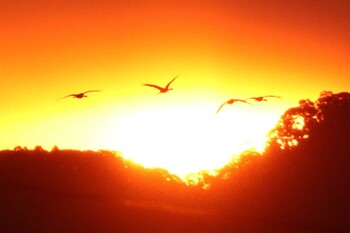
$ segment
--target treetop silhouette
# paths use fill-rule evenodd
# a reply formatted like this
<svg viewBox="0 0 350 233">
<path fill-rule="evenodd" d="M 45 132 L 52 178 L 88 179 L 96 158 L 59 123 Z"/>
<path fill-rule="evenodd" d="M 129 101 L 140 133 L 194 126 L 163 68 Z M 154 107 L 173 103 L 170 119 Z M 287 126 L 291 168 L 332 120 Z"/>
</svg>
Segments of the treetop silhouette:
<svg viewBox="0 0 350 233">
<path fill-rule="evenodd" d="M 275 144 L 279 144 L 282 149 L 289 149 L 295 146 L 304 140 L 309 138 L 311 132 L 322 125 L 328 124 L 337 120 L 337 125 L 342 125 L 344 126 L 349 124 L 347 119 L 350 113 L 350 93 L 346 92 L 342 92 L 334 95 L 331 91 L 323 91 L 318 99 L 314 102 L 308 99 L 300 100 L 299 102 L 299 106 L 288 109 L 282 116 L 278 122 L 276 127 L 269 133 L 270 139 L 270 145 Z"/>
</svg>

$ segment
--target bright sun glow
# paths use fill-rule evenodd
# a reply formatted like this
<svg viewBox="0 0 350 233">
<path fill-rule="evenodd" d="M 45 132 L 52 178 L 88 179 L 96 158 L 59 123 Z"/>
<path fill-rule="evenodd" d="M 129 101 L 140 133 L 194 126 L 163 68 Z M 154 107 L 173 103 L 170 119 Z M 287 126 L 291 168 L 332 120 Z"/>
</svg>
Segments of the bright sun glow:
<svg viewBox="0 0 350 233">
<path fill-rule="evenodd" d="M 111 126 L 114 125 L 113 131 L 116 134 L 110 135 L 114 143 L 114 148 L 122 152 L 124 158 L 129 159 L 146 167 L 152 168 L 156 167 L 165 168 L 171 173 L 176 175 L 184 179 L 187 175 L 205 170 L 212 172 L 224 166 L 242 151 L 253 148 L 260 152 L 265 148 L 266 136 L 267 132 L 274 127 L 280 115 L 266 111 L 262 111 L 250 106 L 228 106 L 224 109 L 219 114 L 215 114 L 216 108 L 207 104 L 192 106 L 169 106 L 160 108 L 155 106 L 146 108 L 141 111 L 130 111 L 122 120 L 117 123 L 105 122 Z"/>
<path fill-rule="evenodd" d="M 304 128 L 305 122 L 304 117 L 297 115 L 298 116 L 293 116 L 294 122 L 293 126 L 291 127 L 294 129 L 302 130 Z"/>
</svg>

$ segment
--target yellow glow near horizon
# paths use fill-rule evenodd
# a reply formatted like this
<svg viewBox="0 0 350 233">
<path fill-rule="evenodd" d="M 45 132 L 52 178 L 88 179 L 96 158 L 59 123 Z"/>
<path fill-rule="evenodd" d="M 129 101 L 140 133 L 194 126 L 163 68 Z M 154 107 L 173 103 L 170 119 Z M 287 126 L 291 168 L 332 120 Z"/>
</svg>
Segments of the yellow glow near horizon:
<svg viewBox="0 0 350 233">
<path fill-rule="evenodd" d="M 265 111 L 258 107 L 249 106 L 229 105 L 218 114 L 214 114 L 218 106 L 203 104 L 181 106 L 177 104 L 159 107 L 155 106 L 128 112 L 117 122 L 105 122 L 114 129 L 108 137 L 112 147 L 122 152 L 124 158 L 129 159 L 148 168 L 163 168 L 183 179 L 189 174 L 204 171 L 213 172 L 221 168 L 231 161 L 233 157 L 248 149 L 254 148 L 260 152 L 265 149 L 266 133 L 275 126 L 281 114 L 277 112 Z"/>
</svg>

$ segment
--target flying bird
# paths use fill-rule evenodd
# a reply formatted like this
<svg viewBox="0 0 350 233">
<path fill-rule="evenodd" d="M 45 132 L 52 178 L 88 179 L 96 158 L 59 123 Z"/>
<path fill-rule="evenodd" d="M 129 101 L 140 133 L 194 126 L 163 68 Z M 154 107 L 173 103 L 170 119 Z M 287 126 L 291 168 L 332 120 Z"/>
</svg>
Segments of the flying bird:
<svg viewBox="0 0 350 233">
<path fill-rule="evenodd" d="M 241 102 L 251 105 L 253 105 L 245 100 L 239 99 L 231 99 L 225 102 L 220 106 L 216 112 L 217 113 L 219 112 L 224 105 L 228 104 L 232 104 L 236 102 Z"/>
<path fill-rule="evenodd" d="M 90 90 L 80 93 L 74 94 L 70 94 L 66 96 L 59 98 L 58 100 L 69 97 L 77 98 L 79 99 L 87 97 L 89 97 L 85 94 L 92 92 L 99 92 L 102 90 Z"/>
<path fill-rule="evenodd" d="M 165 87 L 161 87 L 157 85 L 151 84 L 144 84 L 144 86 L 147 86 L 155 88 L 159 90 L 159 93 L 156 94 L 165 93 L 169 91 L 169 90 L 173 90 L 173 88 L 169 88 L 169 87 L 174 80 L 178 77 L 178 75 L 170 81 Z"/>
<path fill-rule="evenodd" d="M 248 100 L 252 99 L 259 102 L 263 101 L 267 101 L 266 97 L 267 98 L 271 98 L 269 97 L 276 98 L 282 98 L 279 96 L 271 95 L 268 95 L 264 96 L 252 97 L 245 99 Z"/>
</svg>

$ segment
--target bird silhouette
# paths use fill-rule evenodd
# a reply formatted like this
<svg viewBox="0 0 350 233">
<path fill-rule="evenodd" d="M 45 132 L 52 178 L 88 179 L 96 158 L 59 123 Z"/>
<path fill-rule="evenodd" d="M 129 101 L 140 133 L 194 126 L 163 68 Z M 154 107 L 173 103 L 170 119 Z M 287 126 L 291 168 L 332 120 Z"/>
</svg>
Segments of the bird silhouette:
<svg viewBox="0 0 350 233">
<path fill-rule="evenodd" d="M 157 85 L 151 84 L 144 84 L 144 86 L 147 86 L 155 88 L 159 90 L 159 93 L 156 94 L 165 93 L 169 91 L 169 90 L 173 90 L 173 88 L 169 88 L 169 87 L 174 80 L 178 77 L 178 75 L 170 81 L 165 87 L 161 87 Z"/>
<path fill-rule="evenodd" d="M 219 112 L 224 105 L 228 104 L 232 104 L 236 102 L 241 102 L 251 105 L 253 105 L 245 100 L 239 99 L 231 99 L 227 101 L 222 104 L 221 105 L 216 112 L 217 113 Z"/>
<path fill-rule="evenodd" d="M 70 94 L 66 96 L 59 98 L 58 100 L 69 97 L 77 98 L 79 99 L 84 98 L 89 96 L 85 95 L 90 92 L 99 92 L 102 90 L 90 90 L 80 93 L 74 94 Z"/>
<path fill-rule="evenodd" d="M 267 98 L 271 98 L 269 97 L 278 98 L 282 98 L 279 96 L 271 95 L 268 95 L 264 96 L 252 97 L 245 99 L 248 100 L 252 99 L 259 102 L 263 101 L 267 101 L 266 97 Z"/>
</svg>

